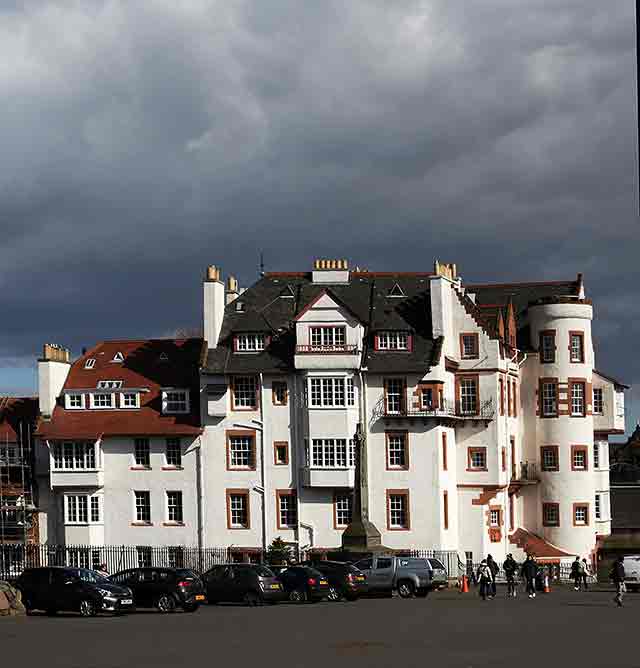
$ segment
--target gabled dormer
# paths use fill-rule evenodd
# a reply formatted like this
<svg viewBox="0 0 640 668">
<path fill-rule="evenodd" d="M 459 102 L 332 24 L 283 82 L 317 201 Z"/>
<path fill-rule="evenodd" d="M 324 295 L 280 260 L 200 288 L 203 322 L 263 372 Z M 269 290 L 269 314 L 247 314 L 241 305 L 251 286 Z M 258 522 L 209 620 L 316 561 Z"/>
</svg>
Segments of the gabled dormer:
<svg viewBox="0 0 640 668">
<path fill-rule="evenodd" d="M 296 368 L 356 368 L 359 364 L 359 356 L 361 352 L 364 332 L 364 326 L 350 308 L 328 289 L 319 292 L 302 310 L 295 318 L 296 332 Z"/>
</svg>

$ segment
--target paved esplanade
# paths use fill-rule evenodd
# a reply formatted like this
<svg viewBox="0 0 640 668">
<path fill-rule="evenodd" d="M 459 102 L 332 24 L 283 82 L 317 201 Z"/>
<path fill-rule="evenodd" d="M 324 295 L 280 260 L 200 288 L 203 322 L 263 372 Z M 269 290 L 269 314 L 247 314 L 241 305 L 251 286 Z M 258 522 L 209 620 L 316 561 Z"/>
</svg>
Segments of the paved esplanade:
<svg viewBox="0 0 640 668">
<path fill-rule="evenodd" d="M 435 593 L 424 600 L 378 599 L 336 604 L 327 603 L 254 608 L 230 605 L 206 606 L 194 614 L 142 612 L 127 617 L 84 619 L 62 614 L 56 618 L 36 617 L 0 620 L 0 643 L 3 665 L 41 666 L 73 668 L 172 667 L 233 665 L 242 667 L 257 663 L 266 666 L 350 666 L 452 667 L 507 666 L 511 668 L 567 666 L 640 666 L 640 654 L 637 648 L 637 621 L 640 610 L 640 595 L 627 595 L 624 609 L 613 606 L 613 592 L 576 593 L 572 590 L 557 591 L 530 601 L 525 595 L 511 601 L 504 598 L 502 587 L 496 600 L 483 602 L 473 593 L 461 596 L 455 592 Z"/>
</svg>

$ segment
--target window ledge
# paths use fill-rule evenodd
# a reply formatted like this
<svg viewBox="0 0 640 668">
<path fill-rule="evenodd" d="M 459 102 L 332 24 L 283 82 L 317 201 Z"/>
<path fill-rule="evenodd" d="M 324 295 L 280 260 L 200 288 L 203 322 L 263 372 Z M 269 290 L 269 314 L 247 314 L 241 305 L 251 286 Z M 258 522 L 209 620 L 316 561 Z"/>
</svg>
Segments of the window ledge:
<svg viewBox="0 0 640 668">
<path fill-rule="evenodd" d="M 131 526 L 143 527 L 152 526 L 154 525 L 153 522 L 131 522 Z"/>
<path fill-rule="evenodd" d="M 469 472 L 488 472 L 488 468 L 467 468 L 466 471 Z"/>
<path fill-rule="evenodd" d="M 184 470 L 184 467 L 182 466 L 166 465 L 168 466 L 163 466 L 162 465 L 161 470 L 166 471 L 173 471 Z"/>
<path fill-rule="evenodd" d="M 54 474 L 59 473 L 97 473 L 102 472 L 102 469 L 97 469 L 93 468 L 89 469 L 88 468 L 84 469 L 78 469 L 80 468 L 72 469 L 61 469 L 53 468 L 50 472 Z"/>
<path fill-rule="evenodd" d="M 130 470 L 141 471 L 147 471 L 152 470 L 152 467 L 140 466 L 132 466 L 131 465 Z"/>
<path fill-rule="evenodd" d="M 184 527 L 186 523 L 182 522 L 163 522 L 163 526 L 170 527 Z"/>
</svg>

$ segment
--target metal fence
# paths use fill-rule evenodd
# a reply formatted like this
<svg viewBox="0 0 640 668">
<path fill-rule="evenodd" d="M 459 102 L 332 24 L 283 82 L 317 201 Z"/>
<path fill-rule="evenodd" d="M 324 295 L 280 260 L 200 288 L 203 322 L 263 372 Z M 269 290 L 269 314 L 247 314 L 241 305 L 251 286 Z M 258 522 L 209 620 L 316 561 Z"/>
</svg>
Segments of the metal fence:
<svg viewBox="0 0 640 668">
<path fill-rule="evenodd" d="M 573 582 L 571 575 L 571 565 L 566 563 L 560 564 L 549 564 L 546 572 L 547 565 L 543 562 L 538 562 L 538 567 L 543 575 L 547 572 L 551 582 Z M 472 567 L 471 564 L 466 565 L 460 562 L 459 567 L 460 568 L 459 575 L 466 574 L 473 582 L 475 578 L 481 563 L 474 563 Z M 507 578 L 501 567 L 496 575 L 496 583 L 506 583 Z M 589 574 L 587 579 L 589 583 L 597 583 L 597 576 L 594 574 Z M 519 574 L 522 565 L 520 562 L 516 574 L 516 580 L 522 580 Z"/>
<path fill-rule="evenodd" d="M 104 564 L 111 574 L 129 568 L 152 566 L 160 566 L 174 568 L 190 568 L 202 573 L 215 564 L 246 559 L 245 555 L 232 548 L 203 548 L 180 546 L 134 546 L 128 545 L 112 546 L 61 545 L 17 544 L 0 544 L 0 580 L 11 580 L 17 578 L 25 568 L 44 566 L 69 566 L 95 569 Z"/>
</svg>

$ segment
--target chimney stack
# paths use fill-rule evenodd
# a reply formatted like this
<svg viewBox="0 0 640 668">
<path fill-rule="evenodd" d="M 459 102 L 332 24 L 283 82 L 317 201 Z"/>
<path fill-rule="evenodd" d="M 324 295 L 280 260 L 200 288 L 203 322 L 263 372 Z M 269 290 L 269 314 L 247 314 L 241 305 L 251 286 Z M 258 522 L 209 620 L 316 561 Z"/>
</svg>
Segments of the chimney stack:
<svg viewBox="0 0 640 668">
<path fill-rule="evenodd" d="M 207 268 L 203 288 L 203 306 L 204 338 L 209 348 L 214 348 L 217 346 L 223 320 L 225 307 L 225 290 L 222 281 L 220 268 L 215 265 L 211 265 Z"/>
<path fill-rule="evenodd" d="M 42 416 L 47 417 L 51 416 L 57 400 L 64 386 L 70 369 L 70 352 L 67 348 L 54 344 L 47 343 L 43 345 L 43 354 L 38 363 L 39 409 Z"/>
<path fill-rule="evenodd" d="M 235 277 L 230 275 L 227 280 L 226 304 L 229 304 L 235 300 L 239 295 L 238 283 Z"/>
</svg>

